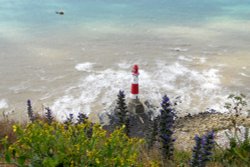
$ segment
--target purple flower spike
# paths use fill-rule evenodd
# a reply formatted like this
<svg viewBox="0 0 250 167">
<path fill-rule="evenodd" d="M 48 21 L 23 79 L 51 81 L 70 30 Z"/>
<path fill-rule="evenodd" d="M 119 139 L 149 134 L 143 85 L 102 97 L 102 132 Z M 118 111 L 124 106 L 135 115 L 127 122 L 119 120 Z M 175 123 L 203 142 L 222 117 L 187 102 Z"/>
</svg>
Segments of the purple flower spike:
<svg viewBox="0 0 250 167">
<path fill-rule="evenodd" d="M 173 155 L 173 149 L 174 151 L 173 144 L 175 140 L 172 138 L 173 132 L 173 127 L 174 123 L 175 115 L 174 111 L 171 106 L 170 100 L 166 95 L 164 96 L 163 96 L 161 105 L 162 109 L 160 111 L 161 115 L 160 116 L 159 132 L 162 144 L 162 154 L 165 159 L 172 159 Z"/>
</svg>

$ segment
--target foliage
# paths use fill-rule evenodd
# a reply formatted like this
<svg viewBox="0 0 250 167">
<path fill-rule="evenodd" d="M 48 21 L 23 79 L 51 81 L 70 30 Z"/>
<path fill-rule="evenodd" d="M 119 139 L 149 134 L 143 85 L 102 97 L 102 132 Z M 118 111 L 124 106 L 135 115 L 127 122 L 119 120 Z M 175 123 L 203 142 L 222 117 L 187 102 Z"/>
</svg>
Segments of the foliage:
<svg viewBox="0 0 250 167">
<path fill-rule="evenodd" d="M 127 106 L 125 98 L 125 92 L 120 90 L 117 96 L 118 97 L 117 102 L 116 113 L 118 117 L 119 120 L 118 123 L 120 127 L 124 125 L 125 125 L 125 130 L 124 128 L 125 133 L 129 136 L 129 129 L 130 123 L 129 119 Z"/>
<path fill-rule="evenodd" d="M 232 94 L 228 96 L 228 98 L 229 102 L 225 103 L 225 106 L 224 107 L 228 110 L 231 115 L 231 120 L 234 128 L 235 127 L 237 126 L 237 121 L 236 123 L 237 117 L 238 117 L 244 113 L 244 112 L 248 112 L 249 114 L 249 110 L 247 110 L 247 107 L 246 96 L 242 94 L 236 95 Z M 236 128 L 235 129 L 236 131 Z"/>
<path fill-rule="evenodd" d="M 73 114 L 69 114 L 67 120 L 63 123 L 56 122 L 50 109 L 46 108 L 45 118 L 40 120 L 40 117 L 35 117 L 30 100 L 27 101 L 27 110 L 30 123 L 23 125 L 11 122 L 0 122 L 1 131 L 0 136 L 1 142 L 0 147 L 3 151 L 0 152 L 0 167 L 4 157 L 6 162 L 18 166 L 46 167 L 75 166 L 147 166 L 195 166 L 199 167 L 210 166 L 249 166 L 250 162 L 250 148 L 249 129 L 245 127 L 244 139 L 241 139 L 242 133 L 237 122 L 239 116 L 247 110 L 246 96 L 242 95 L 230 95 L 228 98 L 230 102 L 225 104 L 225 106 L 231 114 L 231 119 L 234 130 L 231 135 L 227 134 L 230 145 L 228 148 L 222 148 L 214 154 L 214 132 L 209 132 L 202 136 L 195 136 L 195 145 L 192 151 L 192 157 L 190 152 L 174 149 L 174 141 L 173 136 L 175 119 L 176 117 L 174 108 L 168 97 L 164 96 L 161 104 L 160 115 L 152 120 L 149 126 L 149 132 L 146 136 L 147 145 L 142 145 L 142 140 L 128 137 L 130 124 L 128 112 L 124 92 L 119 90 L 117 102 L 116 113 L 119 120 L 119 128 L 110 133 L 104 130 L 98 125 L 89 122 L 87 116 L 79 112 L 76 118 Z"/>
<path fill-rule="evenodd" d="M 73 123 L 74 115 L 73 114 L 69 114 L 69 118 L 68 116 L 67 118 L 64 122 L 65 127 L 64 125 L 65 129 L 69 129 L 67 128 L 71 125 L 73 125 L 74 121 Z"/>
<path fill-rule="evenodd" d="M 157 140 L 158 132 L 158 125 L 159 117 L 155 117 L 151 122 L 151 123 L 148 128 L 145 139 L 146 139 L 147 147 L 148 150 L 152 148 Z"/>
<path fill-rule="evenodd" d="M 195 141 L 195 145 L 192 151 L 193 151 L 192 158 L 190 164 L 193 167 L 205 167 L 207 162 L 210 160 L 211 160 L 212 150 L 214 147 L 214 133 L 215 132 L 211 131 L 201 137 L 200 138 L 197 134 L 194 139 Z"/>
<path fill-rule="evenodd" d="M 6 138 L 4 137 L 8 136 L 8 141 L 12 143 L 12 142 L 16 141 L 16 136 L 12 129 L 12 127 L 15 123 L 16 125 L 16 122 L 8 120 L 4 120 L 6 119 L 0 121 L 0 140 Z M 3 146 L 4 147 L 0 141 L 0 150 L 2 150 Z M 1 152 L 0 153 L 1 155 Z"/>
<path fill-rule="evenodd" d="M 249 166 L 250 162 L 250 143 L 249 132 L 249 128 L 246 127 L 245 130 L 243 139 L 240 139 L 241 132 L 237 131 L 235 132 L 237 133 L 232 133 L 233 135 L 231 136 L 227 133 L 226 132 L 230 144 L 228 148 L 224 149 L 221 148 L 216 158 L 216 160 L 221 162 L 226 166 Z"/>
<path fill-rule="evenodd" d="M 27 100 L 27 109 L 28 117 L 31 122 L 34 122 L 35 121 L 35 117 L 32 107 L 31 100 Z"/>
<path fill-rule="evenodd" d="M 69 118 L 68 116 L 65 122 L 64 120 L 64 124 L 68 125 L 72 125 L 73 123 L 74 115 L 73 114 L 69 114 Z"/>
<path fill-rule="evenodd" d="M 48 124 L 50 125 L 54 119 L 52 115 L 52 113 L 51 109 L 47 107 L 46 109 L 45 107 L 46 112 L 45 113 L 45 118 Z"/>
<path fill-rule="evenodd" d="M 233 127 L 230 132 L 230 134 L 226 132 L 225 132 L 229 142 L 229 148 L 225 149 L 221 149 L 221 153 L 219 154 L 219 158 L 216 158 L 220 161 L 225 165 L 230 166 L 249 166 L 250 162 L 250 145 L 249 132 L 249 128 L 245 126 L 245 131 L 243 135 L 238 125 L 237 118 L 238 117 L 242 114 L 247 111 L 247 107 L 246 96 L 242 94 L 238 95 L 231 94 L 228 98 L 231 101 L 225 104 L 225 108 L 231 113 L 231 120 Z M 242 140 L 240 136 L 244 136 Z"/>
<path fill-rule="evenodd" d="M 77 124 L 82 124 L 87 123 L 85 122 L 89 119 L 88 118 L 85 114 L 81 113 L 78 113 L 77 120 Z"/>
<path fill-rule="evenodd" d="M 176 165 L 174 166 L 183 167 L 189 166 L 190 159 L 191 153 L 189 151 L 179 150 L 176 149 L 174 152 L 174 161 Z"/>
<path fill-rule="evenodd" d="M 192 163 L 190 163 L 192 167 L 198 167 L 202 166 L 200 164 L 202 158 L 201 156 L 202 152 L 202 148 L 201 146 L 202 142 L 202 138 L 197 135 L 196 135 L 194 139 L 195 141 L 195 146 L 194 146 L 192 151 L 193 151 L 191 162 Z"/>
<path fill-rule="evenodd" d="M 69 125 L 66 130 L 63 124 L 53 121 L 51 125 L 40 121 L 36 121 L 33 123 L 28 125 L 24 128 L 20 128 L 22 127 L 14 124 L 13 129 L 17 136 L 17 140 L 14 143 L 9 145 L 7 139 L 4 142 L 5 148 L 5 160 L 9 163 L 13 163 L 19 166 L 49 167 L 60 166 L 140 166 L 140 162 L 137 161 L 138 155 L 138 146 L 141 141 L 137 139 L 128 138 L 123 132 L 123 129 L 118 129 L 108 136 L 106 132 L 98 125 L 91 125 L 91 123 L 87 122 L 85 124 Z M 89 128 L 93 128 L 93 133 L 91 138 L 88 137 L 85 130 Z"/>
<path fill-rule="evenodd" d="M 207 133 L 208 134 L 203 135 L 202 140 L 202 161 L 205 167 L 206 162 L 210 161 L 212 156 L 212 150 L 215 146 L 214 135 L 214 131 L 211 131 Z"/>
<path fill-rule="evenodd" d="M 173 151 L 174 149 L 173 144 L 175 140 L 172 136 L 173 135 L 173 131 L 174 119 L 175 115 L 174 111 L 171 107 L 171 104 L 169 98 L 165 95 L 162 100 L 161 106 L 162 108 L 160 111 L 161 114 L 160 115 L 159 134 L 161 139 L 162 147 L 162 154 L 164 159 L 172 159 L 173 155 Z"/>
</svg>

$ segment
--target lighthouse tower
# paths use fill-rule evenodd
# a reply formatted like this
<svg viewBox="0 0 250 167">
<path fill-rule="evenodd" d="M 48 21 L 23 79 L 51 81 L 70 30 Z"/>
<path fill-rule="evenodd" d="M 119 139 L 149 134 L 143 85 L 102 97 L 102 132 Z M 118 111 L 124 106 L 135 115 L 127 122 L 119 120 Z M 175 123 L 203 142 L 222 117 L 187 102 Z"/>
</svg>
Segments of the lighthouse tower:
<svg viewBox="0 0 250 167">
<path fill-rule="evenodd" d="M 130 112 L 137 113 L 142 113 L 144 112 L 144 108 L 142 103 L 140 102 L 139 97 L 139 69 L 138 65 L 134 65 L 132 71 L 132 76 L 131 91 L 131 95 L 130 100 L 128 105 L 128 109 Z"/>
</svg>

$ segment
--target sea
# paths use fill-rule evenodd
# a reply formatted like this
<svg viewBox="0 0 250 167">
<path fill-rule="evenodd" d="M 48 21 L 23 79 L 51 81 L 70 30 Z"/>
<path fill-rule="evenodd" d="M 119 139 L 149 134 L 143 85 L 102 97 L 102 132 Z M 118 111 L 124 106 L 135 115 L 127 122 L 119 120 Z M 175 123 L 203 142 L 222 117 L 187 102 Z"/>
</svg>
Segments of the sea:
<svg viewBox="0 0 250 167">
<path fill-rule="evenodd" d="M 148 101 L 156 106 L 160 106 L 162 96 L 167 95 L 172 99 L 178 99 L 179 103 L 176 107 L 180 115 L 193 114 L 210 110 L 215 110 L 219 112 L 226 112 L 224 105 L 229 94 L 241 94 L 250 95 L 250 0 L 185 0 L 64 0 L 0 0 L 0 112 L 1 117 L 8 115 L 17 120 L 27 120 L 26 106 L 27 100 L 31 99 L 34 110 L 44 115 L 44 107 L 50 107 L 55 117 L 60 120 L 64 120 L 70 114 L 76 115 L 80 112 L 84 113 L 96 120 L 100 113 L 109 112 L 110 106 L 115 104 L 119 90 L 123 90 L 129 101 L 131 80 L 131 67 L 137 63 L 140 69 L 139 81 L 141 102 Z M 63 11 L 63 15 L 55 13 Z"/>
</svg>

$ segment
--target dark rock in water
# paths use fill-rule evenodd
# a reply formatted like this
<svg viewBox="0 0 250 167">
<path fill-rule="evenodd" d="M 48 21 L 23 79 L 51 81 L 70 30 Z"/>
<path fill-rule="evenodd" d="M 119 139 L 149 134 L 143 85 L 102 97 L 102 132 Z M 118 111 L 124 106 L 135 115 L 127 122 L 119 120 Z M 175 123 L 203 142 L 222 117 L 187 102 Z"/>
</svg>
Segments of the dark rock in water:
<svg viewBox="0 0 250 167">
<path fill-rule="evenodd" d="M 155 107 L 148 101 L 147 101 L 144 103 L 145 107 L 145 112 L 140 113 L 128 112 L 127 116 L 129 120 L 129 136 L 132 137 L 144 137 L 152 123 L 152 118 L 154 118 L 157 111 L 156 107 Z M 117 114 L 116 108 L 114 103 L 110 108 L 109 111 L 109 113 L 99 115 L 100 121 L 100 122 L 103 126 L 103 128 L 111 132 L 117 128 L 119 127 L 119 117 Z"/>
<path fill-rule="evenodd" d="M 129 136 L 134 137 L 144 137 L 145 135 L 146 130 L 147 130 L 149 125 L 150 125 L 151 120 L 149 115 L 145 113 L 128 113 L 129 125 Z M 113 131 L 114 130 L 118 127 L 119 123 L 119 119 L 115 112 L 111 113 L 113 114 L 108 114 L 109 120 L 109 124 L 104 125 L 103 128 L 109 131 Z"/>
<path fill-rule="evenodd" d="M 62 11 L 56 11 L 56 14 L 60 15 L 64 15 L 64 12 Z"/>
</svg>

